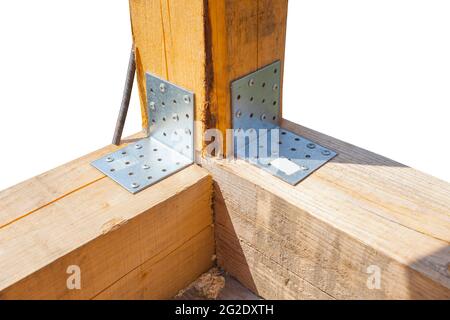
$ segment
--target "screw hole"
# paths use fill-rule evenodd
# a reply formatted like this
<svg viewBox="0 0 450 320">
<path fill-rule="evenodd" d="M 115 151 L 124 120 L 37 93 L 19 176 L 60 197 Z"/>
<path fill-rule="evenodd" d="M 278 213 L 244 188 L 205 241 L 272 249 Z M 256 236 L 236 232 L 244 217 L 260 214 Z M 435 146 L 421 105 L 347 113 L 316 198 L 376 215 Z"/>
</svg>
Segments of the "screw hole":
<svg viewBox="0 0 450 320">
<path fill-rule="evenodd" d="M 186 114 L 186 118 L 189 119 L 189 114 Z"/>
<path fill-rule="evenodd" d="M 144 155 L 139 155 L 139 158 L 144 158 Z"/>
<path fill-rule="evenodd" d="M 124 150 L 122 153 L 122 155 L 126 155 L 127 154 Z"/>
<path fill-rule="evenodd" d="M 266 85 L 266 83 L 264 81 L 262 84 L 263 89 Z"/>
<path fill-rule="evenodd" d="M 154 177 L 151 176 L 148 176 L 147 179 L 150 180 Z"/>
<path fill-rule="evenodd" d="M 263 105 L 266 101 L 264 98 L 262 101 Z"/>
<path fill-rule="evenodd" d="M 156 159 L 160 162 L 163 160 L 160 158 Z"/>
<path fill-rule="evenodd" d="M 294 152 L 298 149 L 295 148 L 291 148 L 290 150 Z"/>
<path fill-rule="evenodd" d="M 254 101 L 254 97 L 251 97 L 250 100 L 252 103 Z"/>
<path fill-rule="evenodd" d="M 177 104 L 177 102 L 174 98 L 173 103 L 176 104 Z"/>
<path fill-rule="evenodd" d="M 273 106 L 276 106 L 277 105 L 277 101 L 274 101 L 273 104 Z"/>
<path fill-rule="evenodd" d="M 156 148 L 154 148 L 153 151 L 156 152 L 159 150 Z"/>
<path fill-rule="evenodd" d="M 164 132 L 163 131 L 163 136 L 167 136 L 168 135 Z"/>
<path fill-rule="evenodd" d="M 307 154 L 306 156 L 305 154 L 305 158 L 309 159 L 310 157 L 311 159 L 311 155 Z"/>
<path fill-rule="evenodd" d="M 125 165 L 129 165 L 131 163 L 127 161 L 126 163 L 125 161 Z"/>
<path fill-rule="evenodd" d="M 300 138 L 295 138 L 295 141 L 300 141 Z"/>
<path fill-rule="evenodd" d="M 286 131 L 285 133 L 284 131 L 280 134 L 285 135 L 286 135 Z"/>
<path fill-rule="evenodd" d="M 253 118 L 253 115 L 255 114 L 251 113 L 250 116 L 250 118 Z"/>
<path fill-rule="evenodd" d="M 276 120 L 276 116 L 274 116 L 273 115 L 272 120 Z"/>
<path fill-rule="evenodd" d="M 278 69 L 275 68 L 274 71 L 275 75 L 278 71 Z"/>
<path fill-rule="evenodd" d="M 241 95 L 238 95 L 237 98 L 237 100 L 240 100 L 241 99 Z"/>
<path fill-rule="evenodd" d="M 115 169 L 110 169 L 110 172 L 115 172 Z"/>
<path fill-rule="evenodd" d="M 161 119 L 164 121 L 166 121 L 166 118 L 164 117 Z"/>
<path fill-rule="evenodd" d="M 127 175 L 132 176 L 135 174 L 132 172 L 131 172 Z"/>
<path fill-rule="evenodd" d="M 166 172 L 168 170 L 166 169 L 162 169 L 162 172 Z"/>
</svg>

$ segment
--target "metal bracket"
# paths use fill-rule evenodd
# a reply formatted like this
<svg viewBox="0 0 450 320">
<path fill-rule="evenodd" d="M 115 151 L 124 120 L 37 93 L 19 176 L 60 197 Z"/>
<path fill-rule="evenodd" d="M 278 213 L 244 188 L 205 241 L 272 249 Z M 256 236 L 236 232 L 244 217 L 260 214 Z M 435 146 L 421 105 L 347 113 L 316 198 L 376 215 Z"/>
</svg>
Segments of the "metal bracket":
<svg viewBox="0 0 450 320">
<path fill-rule="evenodd" d="M 233 82 L 231 86 L 234 137 L 234 150 L 236 157 L 243 159 L 278 177 L 288 183 L 295 185 L 307 177 L 337 155 L 335 152 L 294 133 L 279 127 L 280 116 L 280 82 L 281 65 L 279 60 L 272 64 Z"/>
<path fill-rule="evenodd" d="M 147 73 L 146 78 L 149 125 L 150 136 L 92 162 L 92 165 L 126 189 L 134 194 L 160 181 L 193 163 L 194 155 L 194 142 L 193 138 L 194 124 L 194 94 L 154 75 Z"/>
</svg>

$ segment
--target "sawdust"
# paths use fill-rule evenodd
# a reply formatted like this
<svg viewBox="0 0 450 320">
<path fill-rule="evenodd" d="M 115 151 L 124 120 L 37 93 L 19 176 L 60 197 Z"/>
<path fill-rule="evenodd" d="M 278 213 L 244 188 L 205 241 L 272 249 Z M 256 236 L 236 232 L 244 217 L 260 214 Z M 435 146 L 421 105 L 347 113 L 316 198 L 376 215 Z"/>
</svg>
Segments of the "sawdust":
<svg viewBox="0 0 450 320">
<path fill-rule="evenodd" d="M 183 296 L 185 292 L 194 290 L 198 296 L 207 299 L 217 299 L 220 293 L 225 286 L 225 279 L 222 272 L 217 268 L 212 268 L 207 272 L 202 275 L 194 282 L 187 288 L 179 292 L 175 298 Z"/>
</svg>

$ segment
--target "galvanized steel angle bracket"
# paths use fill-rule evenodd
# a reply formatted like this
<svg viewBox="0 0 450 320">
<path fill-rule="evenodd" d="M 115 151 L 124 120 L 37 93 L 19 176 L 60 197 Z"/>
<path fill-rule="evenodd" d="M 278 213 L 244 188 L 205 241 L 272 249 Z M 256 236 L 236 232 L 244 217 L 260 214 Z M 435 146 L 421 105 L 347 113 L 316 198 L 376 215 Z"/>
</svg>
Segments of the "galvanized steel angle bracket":
<svg viewBox="0 0 450 320">
<path fill-rule="evenodd" d="M 142 139 L 92 162 L 92 165 L 133 194 L 143 190 L 177 172 L 193 163 L 194 155 L 194 94 L 187 90 L 147 72 L 146 77 L 148 118 L 149 128 L 149 137 Z"/>
<path fill-rule="evenodd" d="M 244 159 L 290 184 L 295 185 L 307 177 L 337 155 L 335 152 L 299 135 L 279 127 L 281 114 L 280 109 L 280 100 L 281 64 L 279 60 L 231 83 L 232 115 L 234 134 L 234 151 L 236 157 Z"/>
</svg>

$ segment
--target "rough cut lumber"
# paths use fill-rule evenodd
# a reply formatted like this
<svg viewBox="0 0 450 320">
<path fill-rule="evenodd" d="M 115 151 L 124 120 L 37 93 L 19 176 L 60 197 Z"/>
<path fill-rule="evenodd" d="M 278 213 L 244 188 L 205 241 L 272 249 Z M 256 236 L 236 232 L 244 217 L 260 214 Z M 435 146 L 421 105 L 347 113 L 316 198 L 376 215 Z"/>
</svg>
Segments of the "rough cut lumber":
<svg viewBox="0 0 450 320">
<path fill-rule="evenodd" d="M 0 218 L 2 222 L 0 229 L 0 299 L 93 299 L 108 295 L 117 298 L 170 298 L 213 265 L 214 246 L 211 205 L 212 180 L 206 171 L 194 165 L 135 195 L 131 194 L 89 166 L 90 161 L 111 151 L 111 146 L 53 170 L 0 193 Z M 80 266 L 82 290 L 68 290 L 66 283 L 68 277 L 67 268 L 73 265 Z M 183 270 L 176 276 L 165 270 Z M 142 282 L 141 287 L 136 286 L 136 275 Z M 143 295 L 143 291 L 152 293 Z"/>
<path fill-rule="evenodd" d="M 283 126 L 338 152 L 339 156 L 295 187 L 291 186 L 259 169 L 242 161 L 231 162 L 217 160 L 205 161 L 203 165 L 212 173 L 215 184 L 214 207 L 215 211 L 218 264 L 249 288 L 264 298 L 290 299 L 313 298 L 358 299 L 450 299 L 450 184 L 367 151 L 297 125 L 284 121 Z M 369 275 L 366 270 L 371 266 L 378 266 L 381 272 L 381 289 L 371 289 L 367 286 Z"/>
<path fill-rule="evenodd" d="M 99 158 L 103 155 L 117 150 L 119 147 L 112 145 L 103 148 L 78 159 L 25 181 L 0 192 L 0 228 L 1 228 L 34 212 L 57 200 L 62 198 L 104 177 L 102 173 L 90 165 L 90 162 Z M 124 145 L 143 136 L 139 134 L 123 141 Z"/>
<path fill-rule="evenodd" d="M 145 72 L 148 71 L 188 89 L 195 93 L 196 119 L 199 123 L 196 138 L 197 151 L 201 149 L 204 144 L 202 136 L 204 130 L 210 128 L 219 128 L 225 136 L 225 130 L 231 127 L 230 106 L 230 82 L 277 60 L 284 61 L 284 49 L 287 13 L 287 0 L 164 0 L 130 0 L 130 7 L 133 37 L 136 49 L 137 71 L 144 129 L 147 128 L 147 110 L 145 80 Z"/>
</svg>

